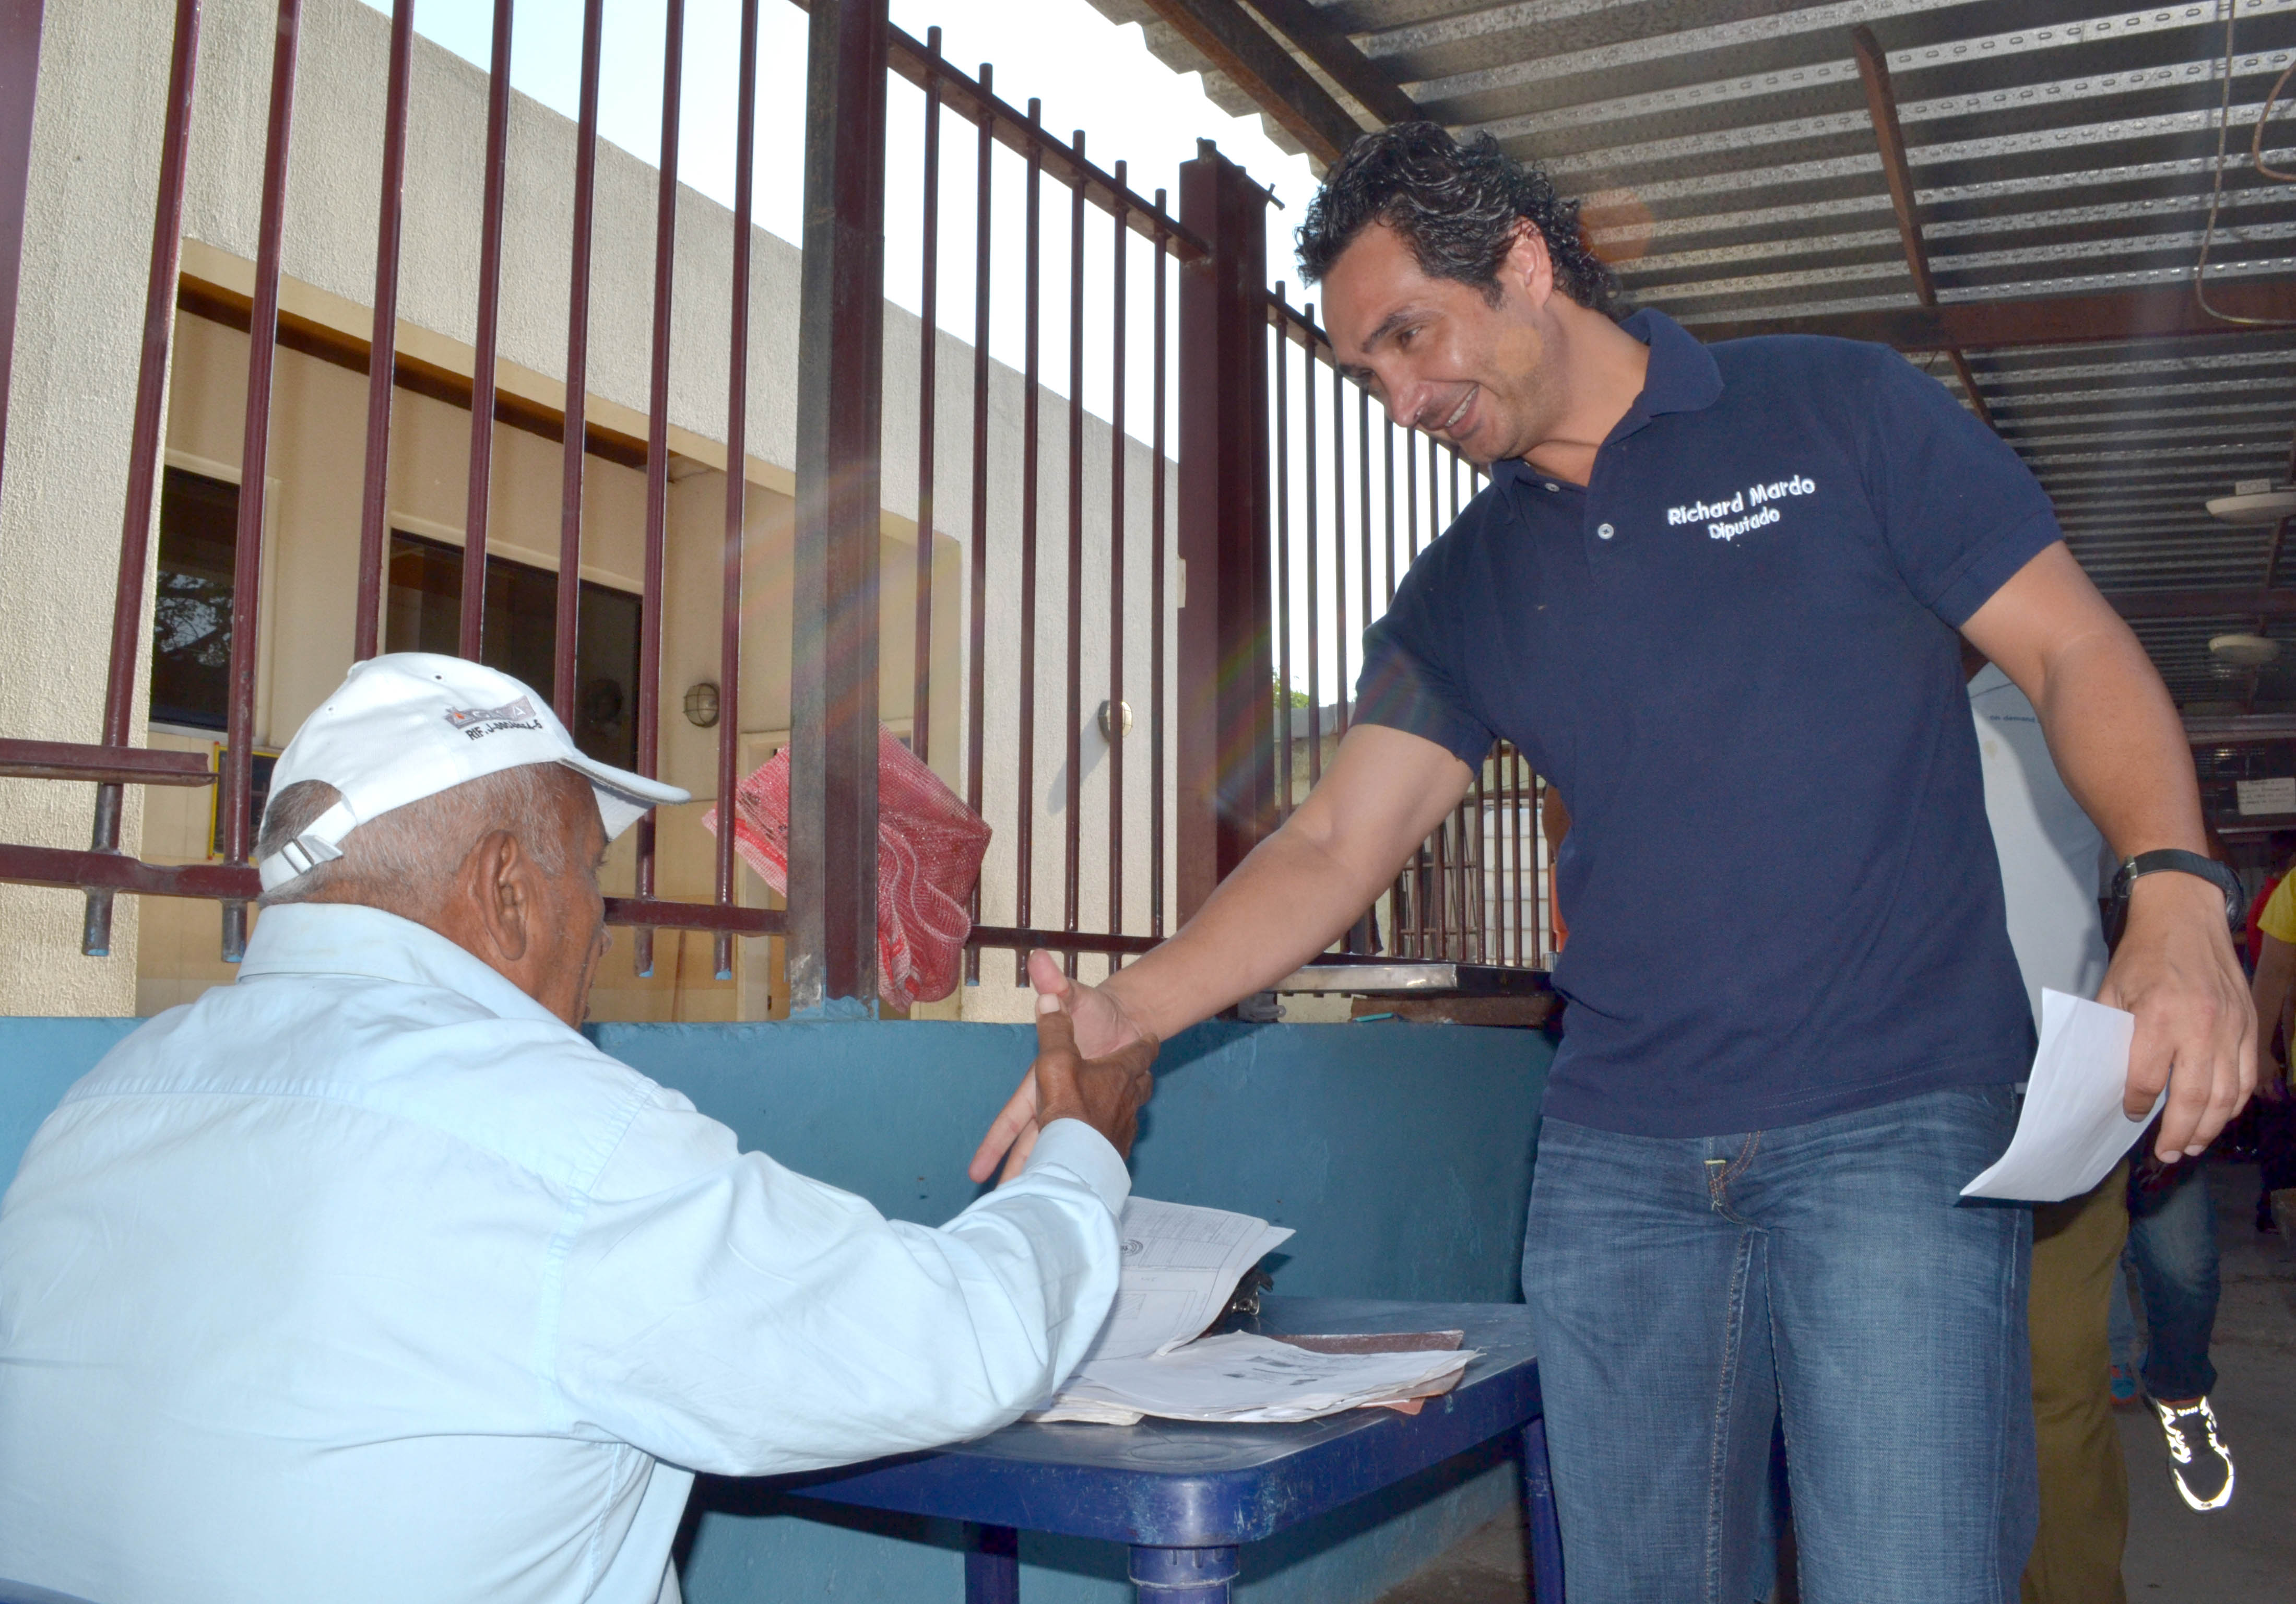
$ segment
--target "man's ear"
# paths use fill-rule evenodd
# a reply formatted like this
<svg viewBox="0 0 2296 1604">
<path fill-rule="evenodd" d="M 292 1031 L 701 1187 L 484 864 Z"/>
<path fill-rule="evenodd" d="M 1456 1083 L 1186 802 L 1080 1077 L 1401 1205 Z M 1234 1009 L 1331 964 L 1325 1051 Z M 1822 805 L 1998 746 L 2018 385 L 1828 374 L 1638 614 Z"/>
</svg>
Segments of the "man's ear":
<svg viewBox="0 0 2296 1604">
<path fill-rule="evenodd" d="M 1534 308 L 1544 307 L 1554 290 L 1553 261 L 1543 232 L 1529 218 L 1519 218 L 1514 240 L 1498 272 L 1504 288 L 1524 296 Z"/>
<path fill-rule="evenodd" d="M 504 962 L 516 963 L 524 957 L 532 937 L 531 923 L 534 903 L 533 865 L 512 833 L 497 829 L 482 837 L 465 859 L 461 884 L 474 916 Z"/>
</svg>

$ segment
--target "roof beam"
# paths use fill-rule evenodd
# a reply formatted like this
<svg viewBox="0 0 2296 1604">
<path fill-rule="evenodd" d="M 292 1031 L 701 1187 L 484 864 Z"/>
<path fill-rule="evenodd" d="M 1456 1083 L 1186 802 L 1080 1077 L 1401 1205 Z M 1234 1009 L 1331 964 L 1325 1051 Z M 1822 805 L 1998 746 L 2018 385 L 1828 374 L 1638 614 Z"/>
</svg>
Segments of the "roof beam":
<svg viewBox="0 0 2296 1604">
<path fill-rule="evenodd" d="M 1762 333 L 1812 333 L 1888 343 L 1907 351 L 1992 349 L 2220 335 L 2253 334 L 2254 331 L 2210 317 L 2194 307 L 2188 282 L 2161 287 L 2012 300 L 1965 301 L 1797 317 L 1759 317 L 1696 323 L 1691 331 L 1707 343 Z M 2210 299 L 2219 310 L 2243 317 L 2296 320 L 2296 280 L 2256 280 L 2210 284 Z"/>
<path fill-rule="evenodd" d="M 1364 130 L 1292 55 L 1283 45 L 1245 12 L 1236 0 L 1145 0 L 1150 9 L 1202 53 L 1307 149 L 1310 155 L 1328 167 Z"/>
<path fill-rule="evenodd" d="M 1921 231 L 1913 178 L 1885 55 L 1869 28 L 1860 24 L 1850 32 L 1903 249 L 1922 306 L 1935 307 L 1939 301 Z M 1956 345 L 1944 348 L 1975 414 L 1990 428 L 1994 420 L 1964 352 Z"/>
<path fill-rule="evenodd" d="M 2252 617 L 2260 621 L 2296 615 L 2296 589 L 2213 588 L 2210 589 L 2178 589 L 2108 594 L 2106 598 L 2126 620 L 2157 620 Z"/>
<path fill-rule="evenodd" d="M 1334 26 L 1310 0 L 1251 0 L 1253 9 L 1367 110 L 1387 125 L 1420 120 L 1425 116 L 1414 102 L 1365 57 L 1345 31 Z"/>
</svg>

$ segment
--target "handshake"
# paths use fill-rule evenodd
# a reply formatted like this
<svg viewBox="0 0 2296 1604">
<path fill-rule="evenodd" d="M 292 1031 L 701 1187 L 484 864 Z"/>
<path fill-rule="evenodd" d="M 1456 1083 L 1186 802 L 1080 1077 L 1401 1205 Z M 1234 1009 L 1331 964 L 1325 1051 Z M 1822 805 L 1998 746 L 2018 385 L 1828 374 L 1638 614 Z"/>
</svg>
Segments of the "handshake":
<svg viewBox="0 0 2296 1604">
<path fill-rule="evenodd" d="M 1003 1158 L 1003 1179 L 1009 1180 L 1025 1164 L 1041 1127 L 1055 1120 L 1071 1118 L 1087 1123 L 1128 1158 L 1136 1134 L 1137 1112 L 1153 1092 L 1151 1066 L 1160 1045 L 1153 1037 L 1136 1030 L 1104 993 L 1070 983 L 1050 953 L 1040 950 L 1030 954 L 1029 975 L 1037 993 L 1037 1055 L 1020 1086 L 990 1128 L 969 1167 L 975 1182 L 987 1180 Z"/>
</svg>

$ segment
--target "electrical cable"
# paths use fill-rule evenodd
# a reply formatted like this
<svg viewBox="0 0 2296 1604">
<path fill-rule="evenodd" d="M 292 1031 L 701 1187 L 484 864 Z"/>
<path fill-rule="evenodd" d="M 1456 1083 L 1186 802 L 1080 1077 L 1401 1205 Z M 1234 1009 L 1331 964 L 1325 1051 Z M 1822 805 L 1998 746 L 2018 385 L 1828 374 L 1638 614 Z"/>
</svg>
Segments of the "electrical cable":
<svg viewBox="0 0 2296 1604">
<path fill-rule="evenodd" d="M 2238 0 L 2225 0 L 2225 48 L 2218 119 L 2218 135 L 2208 214 L 2195 265 L 2193 286 L 2195 303 L 2203 314 L 2222 323 L 2255 327 L 2296 327 L 2296 319 L 2259 318 L 2227 313 L 2210 304 L 2206 291 L 2206 269 L 2221 202 L 2227 148 L 2232 85 L 2235 58 L 2234 29 Z M 2265 165 L 2260 150 L 2265 125 L 2292 75 L 2296 75 L 2296 61 L 2276 80 L 2259 113 L 2251 142 L 2251 156 L 2258 171 L 2267 178 L 2282 182 L 2296 182 L 2296 176 Z"/>
</svg>

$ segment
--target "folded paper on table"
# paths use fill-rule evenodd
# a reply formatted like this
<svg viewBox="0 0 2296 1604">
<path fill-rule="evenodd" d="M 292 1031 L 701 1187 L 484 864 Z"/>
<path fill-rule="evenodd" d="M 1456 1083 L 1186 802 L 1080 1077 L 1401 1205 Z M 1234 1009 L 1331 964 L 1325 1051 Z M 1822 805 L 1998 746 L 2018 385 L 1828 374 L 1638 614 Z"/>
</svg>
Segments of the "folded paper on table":
<svg viewBox="0 0 2296 1604">
<path fill-rule="evenodd" d="M 1415 1413 L 1422 1400 L 1451 1388 L 1476 1353 L 1460 1350 L 1461 1332 L 1275 1338 L 1236 1333 L 1207 1337 L 1244 1273 L 1294 1233 L 1253 1217 L 1219 1210 L 1135 1197 L 1128 1200 L 1118 1226 L 1123 1256 L 1118 1293 L 1103 1327 L 1079 1367 L 1055 1395 L 1029 1415 L 1032 1420 L 1128 1425 L 1147 1415 L 1198 1421 L 1297 1421 L 1373 1404 Z"/>
<path fill-rule="evenodd" d="M 2045 988 L 2039 1044 L 2015 1133 L 2001 1158 L 1963 1189 L 1962 1196 L 2037 1202 L 2058 1202 L 2087 1192 L 2103 1180 L 2143 1133 L 2167 1098 L 2165 1089 L 2143 1119 L 2131 1120 L 2122 1112 L 2136 1019 L 2126 1012 Z"/>
</svg>

